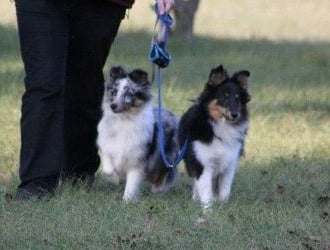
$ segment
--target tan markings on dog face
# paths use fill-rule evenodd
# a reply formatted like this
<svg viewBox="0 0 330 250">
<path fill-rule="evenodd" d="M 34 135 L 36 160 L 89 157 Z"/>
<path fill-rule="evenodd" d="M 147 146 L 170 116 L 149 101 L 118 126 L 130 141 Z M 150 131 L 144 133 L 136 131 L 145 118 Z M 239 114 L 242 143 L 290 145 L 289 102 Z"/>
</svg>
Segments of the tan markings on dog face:
<svg viewBox="0 0 330 250">
<path fill-rule="evenodd" d="M 215 120 L 220 120 L 224 115 L 226 111 L 226 109 L 218 105 L 217 104 L 217 100 L 215 99 L 208 104 L 208 110 L 210 117 L 211 117 Z"/>
</svg>

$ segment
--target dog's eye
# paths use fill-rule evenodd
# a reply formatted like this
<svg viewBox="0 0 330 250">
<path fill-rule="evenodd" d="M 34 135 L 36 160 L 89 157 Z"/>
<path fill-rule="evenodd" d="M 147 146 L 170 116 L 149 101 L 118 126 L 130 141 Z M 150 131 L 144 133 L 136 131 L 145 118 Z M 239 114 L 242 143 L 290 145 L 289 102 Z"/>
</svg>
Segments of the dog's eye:
<svg viewBox="0 0 330 250">
<path fill-rule="evenodd" d="M 236 101 L 240 100 L 239 99 L 239 95 L 237 93 L 235 96 Z"/>
</svg>

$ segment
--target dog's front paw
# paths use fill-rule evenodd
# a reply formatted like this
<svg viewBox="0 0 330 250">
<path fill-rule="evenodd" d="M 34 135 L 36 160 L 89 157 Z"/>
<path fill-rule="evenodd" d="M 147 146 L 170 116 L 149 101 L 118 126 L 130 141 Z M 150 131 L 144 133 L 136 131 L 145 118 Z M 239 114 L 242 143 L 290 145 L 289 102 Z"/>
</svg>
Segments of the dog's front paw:
<svg viewBox="0 0 330 250">
<path fill-rule="evenodd" d="M 221 190 L 218 196 L 218 200 L 221 202 L 227 202 L 229 198 L 230 194 L 230 189 L 224 189 L 222 190 Z"/>
<path fill-rule="evenodd" d="M 192 200 L 197 201 L 199 201 L 199 196 L 197 190 L 195 186 L 193 186 L 192 199 Z"/>
<path fill-rule="evenodd" d="M 130 203 L 139 201 L 139 195 L 135 194 L 124 194 L 123 199 L 125 202 Z"/>
<path fill-rule="evenodd" d="M 212 202 L 208 202 L 206 203 L 202 203 L 202 210 L 204 214 L 208 214 L 212 212 L 213 211 L 212 206 Z"/>
</svg>

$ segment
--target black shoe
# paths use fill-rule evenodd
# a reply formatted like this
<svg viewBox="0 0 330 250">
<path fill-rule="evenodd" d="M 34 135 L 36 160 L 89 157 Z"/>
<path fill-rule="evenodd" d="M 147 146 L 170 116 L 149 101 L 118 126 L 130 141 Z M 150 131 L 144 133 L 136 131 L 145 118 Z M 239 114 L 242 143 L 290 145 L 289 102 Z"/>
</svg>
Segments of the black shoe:
<svg viewBox="0 0 330 250">
<path fill-rule="evenodd" d="M 28 187 L 20 188 L 18 188 L 15 199 L 20 200 L 30 200 L 35 199 L 40 200 L 45 198 L 49 198 L 53 193 L 50 192 L 46 190 L 39 186 L 33 185 L 29 185 Z"/>
<path fill-rule="evenodd" d="M 50 198 L 54 193 L 56 187 L 58 183 L 58 175 L 53 175 L 55 176 L 51 176 L 42 178 L 37 178 L 32 180 L 28 182 L 22 182 L 19 186 L 17 190 L 16 196 L 15 198 L 19 200 L 41 199 L 46 198 Z"/>
</svg>

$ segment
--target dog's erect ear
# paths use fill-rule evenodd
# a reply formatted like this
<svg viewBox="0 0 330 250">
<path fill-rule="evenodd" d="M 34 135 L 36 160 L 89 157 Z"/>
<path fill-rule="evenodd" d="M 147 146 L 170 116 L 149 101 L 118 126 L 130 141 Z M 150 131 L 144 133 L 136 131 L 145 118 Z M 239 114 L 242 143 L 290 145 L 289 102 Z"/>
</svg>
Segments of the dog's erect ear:
<svg viewBox="0 0 330 250">
<path fill-rule="evenodd" d="M 232 78 L 234 82 L 236 82 L 241 85 L 244 89 L 248 91 L 249 87 L 248 80 L 249 80 L 250 72 L 246 70 L 244 70 L 234 73 L 233 77 Z"/>
<path fill-rule="evenodd" d="M 223 83 L 228 77 L 226 70 L 224 69 L 222 65 L 219 65 L 211 70 L 209 74 L 209 78 L 206 84 L 205 85 L 203 90 L 200 95 L 197 99 L 197 102 L 202 101 L 208 96 L 210 95 L 208 94 L 214 92 L 214 87 L 215 87 Z"/>
<path fill-rule="evenodd" d="M 144 71 L 140 69 L 137 69 L 133 70 L 133 71 L 129 73 L 129 78 L 136 83 L 143 85 L 145 85 L 149 83 L 148 78 L 148 74 Z"/>
<path fill-rule="evenodd" d="M 127 74 L 125 70 L 122 66 L 112 66 L 110 69 L 110 77 L 115 78 L 113 79 L 124 78 Z"/>
<path fill-rule="evenodd" d="M 251 100 L 251 96 L 249 92 L 249 80 L 250 72 L 246 70 L 242 70 L 242 71 L 237 72 L 233 74 L 232 80 L 241 86 L 245 91 L 245 92 L 244 99 L 243 97 L 245 103 L 249 102 Z"/>
<path fill-rule="evenodd" d="M 224 66 L 220 65 L 217 67 L 212 69 L 209 75 L 208 85 L 218 85 L 224 82 L 228 77 L 227 72 L 223 67 Z"/>
</svg>

